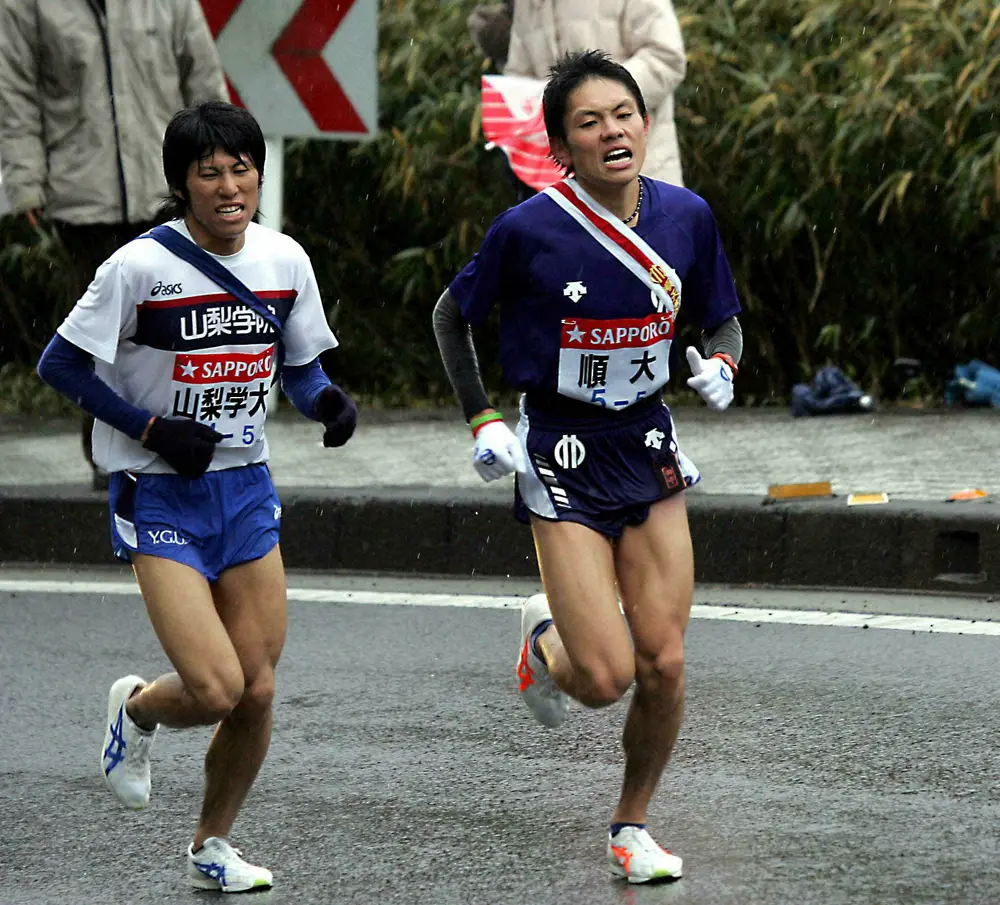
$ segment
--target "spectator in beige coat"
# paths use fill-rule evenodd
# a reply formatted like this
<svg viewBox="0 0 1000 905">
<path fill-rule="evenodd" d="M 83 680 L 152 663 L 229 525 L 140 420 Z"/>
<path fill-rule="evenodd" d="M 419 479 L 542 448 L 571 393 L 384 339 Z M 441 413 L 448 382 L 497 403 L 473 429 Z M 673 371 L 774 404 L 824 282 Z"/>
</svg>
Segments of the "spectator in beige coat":
<svg viewBox="0 0 1000 905">
<path fill-rule="evenodd" d="M 83 295 L 98 266 L 124 243 L 149 228 L 167 191 L 160 158 L 163 135 L 174 112 L 203 100 L 229 100 L 224 75 L 216 48 L 198 0 L 0 0 L 0 159 L 3 186 L 14 214 L 22 214 L 36 227 L 44 219 L 55 226 L 71 260 L 66 311 Z M 84 452 L 92 467 L 90 440 L 93 418 L 84 422 Z M 94 487 L 106 486 L 107 477 L 94 470 Z"/>
<path fill-rule="evenodd" d="M 649 112 L 651 124 L 644 174 L 677 185 L 684 184 L 674 117 L 674 92 L 685 77 L 686 59 L 681 31 L 671 0 L 518 0 L 514 5 L 507 59 L 503 74 L 546 79 L 551 65 L 569 51 L 599 49 L 608 53 L 629 71 L 639 86 Z"/>
</svg>

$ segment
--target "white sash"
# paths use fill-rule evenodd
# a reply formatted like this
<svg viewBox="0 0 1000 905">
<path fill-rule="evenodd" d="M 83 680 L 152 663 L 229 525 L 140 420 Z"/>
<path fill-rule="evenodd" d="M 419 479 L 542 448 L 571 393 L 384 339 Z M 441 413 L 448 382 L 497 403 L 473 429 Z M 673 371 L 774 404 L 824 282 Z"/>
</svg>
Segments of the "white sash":
<svg viewBox="0 0 1000 905">
<path fill-rule="evenodd" d="M 657 311 L 669 312 L 674 320 L 679 312 L 681 301 L 681 282 L 676 273 L 648 243 L 584 191 L 573 177 L 569 177 L 543 191 L 590 235 L 594 240 L 646 286 L 650 289 Z"/>
</svg>

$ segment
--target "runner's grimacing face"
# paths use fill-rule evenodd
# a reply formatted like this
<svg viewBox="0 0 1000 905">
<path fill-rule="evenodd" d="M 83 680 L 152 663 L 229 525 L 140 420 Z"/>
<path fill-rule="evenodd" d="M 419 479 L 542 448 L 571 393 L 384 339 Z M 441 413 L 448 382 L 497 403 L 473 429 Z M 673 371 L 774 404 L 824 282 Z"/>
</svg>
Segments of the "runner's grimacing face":
<svg viewBox="0 0 1000 905">
<path fill-rule="evenodd" d="M 256 212 L 259 202 L 259 182 L 258 171 L 248 155 L 237 158 L 218 148 L 210 155 L 189 165 L 186 182 L 189 203 L 186 220 L 188 226 L 199 245 L 212 252 L 215 244 L 223 253 L 235 251 L 231 243 L 244 233 Z"/>
<path fill-rule="evenodd" d="M 552 150 L 559 162 L 571 168 L 585 189 L 588 183 L 604 186 L 626 184 L 636 178 L 644 162 L 649 123 L 639 112 L 636 100 L 627 88 L 619 82 L 600 78 L 588 78 L 569 95 L 565 120 L 566 140 L 551 139 Z"/>
</svg>

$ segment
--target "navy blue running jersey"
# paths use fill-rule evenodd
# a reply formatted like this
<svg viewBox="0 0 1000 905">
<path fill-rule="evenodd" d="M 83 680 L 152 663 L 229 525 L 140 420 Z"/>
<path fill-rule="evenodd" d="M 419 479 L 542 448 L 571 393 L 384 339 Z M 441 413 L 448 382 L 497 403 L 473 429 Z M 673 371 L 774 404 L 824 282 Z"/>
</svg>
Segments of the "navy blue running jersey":
<svg viewBox="0 0 1000 905">
<path fill-rule="evenodd" d="M 712 212 L 704 199 L 685 189 L 643 177 L 644 197 L 638 227 L 628 231 L 655 253 L 666 266 L 651 268 L 670 292 L 659 294 L 623 265 L 620 252 L 610 251 L 548 194 L 539 194 L 499 216 L 492 224 L 478 253 L 448 287 L 469 324 L 481 327 L 496 304 L 500 306 L 500 355 L 505 380 L 516 390 L 559 394 L 610 409 L 624 409 L 661 388 L 669 378 L 668 359 L 678 313 L 702 329 L 711 329 L 740 312 L 735 286 Z"/>
</svg>

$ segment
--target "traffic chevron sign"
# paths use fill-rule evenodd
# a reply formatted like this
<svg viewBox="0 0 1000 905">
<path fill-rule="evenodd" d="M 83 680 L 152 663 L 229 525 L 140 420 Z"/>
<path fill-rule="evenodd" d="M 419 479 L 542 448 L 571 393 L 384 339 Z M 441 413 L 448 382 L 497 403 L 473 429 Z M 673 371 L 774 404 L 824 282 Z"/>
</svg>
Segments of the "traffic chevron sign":
<svg viewBox="0 0 1000 905">
<path fill-rule="evenodd" d="M 374 135 L 377 128 L 377 0 L 200 0 L 216 43 L 234 101 L 247 107 L 257 119 L 265 135 L 363 139 Z"/>
</svg>

